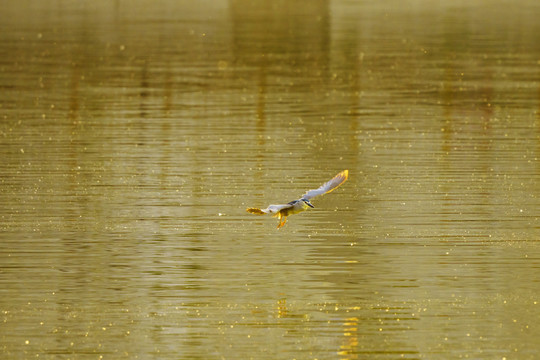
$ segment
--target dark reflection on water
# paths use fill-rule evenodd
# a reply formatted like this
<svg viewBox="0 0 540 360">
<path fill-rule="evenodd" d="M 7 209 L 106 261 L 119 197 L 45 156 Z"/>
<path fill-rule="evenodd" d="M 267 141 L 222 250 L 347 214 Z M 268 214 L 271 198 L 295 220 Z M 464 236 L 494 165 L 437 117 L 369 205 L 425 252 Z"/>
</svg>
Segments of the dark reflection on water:
<svg viewBox="0 0 540 360">
<path fill-rule="evenodd" d="M 525 0 L 511 6 L 500 0 L 489 4 L 409 2 L 369 3 L 346 1 L 251 1 L 137 2 L 54 3 L 5 3 L 1 12 L 0 109 L 0 296 L 2 358 L 251 358 L 284 359 L 507 358 L 534 359 L 538 351 L 540 238 L 538 157 L 540 153 L 538 4 Z M 292 200 L 344 168 L 350 170 L 350 181 L 330 195 L 314 200 L 315 210 L 291 217 L 284 228 L 276 231 L 277 219 L 247 215 L 244 208 Z"/>
</svg>

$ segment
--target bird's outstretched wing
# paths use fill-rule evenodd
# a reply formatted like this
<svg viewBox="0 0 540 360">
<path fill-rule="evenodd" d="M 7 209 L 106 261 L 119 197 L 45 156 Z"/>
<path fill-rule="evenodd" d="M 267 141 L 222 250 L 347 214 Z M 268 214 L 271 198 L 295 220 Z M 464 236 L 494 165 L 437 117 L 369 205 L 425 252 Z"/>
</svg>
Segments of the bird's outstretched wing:
<svg viewBox="0 0 540 360">
<path fill-rule="evenodd" d="M 345 182 L 348 178 L 348 170 L 344 170 L 339 173 L 333 178 L 321 186 L 317 189 L 313 190 L 309 190 L 307 193 L 302 196 L 302 198 L 309 200 L 319 195 L 325 194 L 331 192 Z"/>
<path fill-rule="evenodd" d="M 293 205 L 291 204 L 281 204 L 279 205 L 270 205 L 265 209 L 251 208 L 247 208 L 246 211 L 251 213 L 254 214 L 262 215 L 267 214 L 275 214 L 284 209 L 293 207 Z"/>
</svg>

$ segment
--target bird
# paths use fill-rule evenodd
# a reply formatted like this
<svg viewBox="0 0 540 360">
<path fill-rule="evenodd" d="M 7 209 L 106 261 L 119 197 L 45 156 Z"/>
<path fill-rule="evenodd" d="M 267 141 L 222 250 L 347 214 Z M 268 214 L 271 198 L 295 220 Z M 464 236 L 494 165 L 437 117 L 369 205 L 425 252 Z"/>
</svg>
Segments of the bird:
<svg viewBox="0 0 540 360">
<path fill-rule="evenodd" d="M 332 192 L 334 190 L 344 183 L 348 178 L 348 170 L 344 170 L 340 172 L 330 180 L 319 187 L 319 188 L 307 191 L 300 199 L 292 201 L 286 204 L 274 205 L 270 205 L 265 209 L 250 207 L 246 209 L 247 212 L 258 215 L 273 214 L 273 217 L 278 217 L 279 219 L 278 229 L 282 228 L 285 224 L 288 216 L 302 212 L 310 208 L 314 208 L 310 201 L 314 197 Z"/>
</svg>

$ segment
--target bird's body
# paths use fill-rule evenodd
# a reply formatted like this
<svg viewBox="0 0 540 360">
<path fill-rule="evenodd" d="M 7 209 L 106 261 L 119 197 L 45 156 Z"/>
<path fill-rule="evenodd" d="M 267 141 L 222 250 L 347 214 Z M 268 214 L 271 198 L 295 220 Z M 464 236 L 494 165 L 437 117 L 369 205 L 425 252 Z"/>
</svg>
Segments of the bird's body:
<svg viewBox="0 0 540 360">
<path fill-rule="evenodd" d="M 247 211 L 253 214 L 263 215 L 266 214 L 273 214 L 274 217 L 278 217 L 280 221 L 278 225 L 278 229 L 285 225 L 287 216 L 300 213 L 310 208 L 314 208 L 310 201 L 313 197 L 331 192 L 345 182 L 348 178 L 348 170 L 344 170 L 336 175 L 336 176 L 317 189 L 313 190 L 310 190 L 299 199 L 290 202 L 286 204 L 276 205 L 269 205 L 266 209 L 252 208 L 247 208 Z"/>
</svg>

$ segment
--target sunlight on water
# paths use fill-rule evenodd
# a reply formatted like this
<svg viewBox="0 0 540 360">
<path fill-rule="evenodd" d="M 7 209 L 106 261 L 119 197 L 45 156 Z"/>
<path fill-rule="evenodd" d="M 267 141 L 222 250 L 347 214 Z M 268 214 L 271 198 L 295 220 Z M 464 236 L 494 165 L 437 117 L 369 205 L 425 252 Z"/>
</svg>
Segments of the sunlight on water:
<svg viewBox="0 0 540 360">
<path fill-rule="evenodd" d="M 540 283 L 539 156 L 540 151 L 538 3 L 524 0 L 510 7 L 502 1 L 470 3 L 393 2 L 384 4 L 349 1 L 225 1 L 179 2 L 138 0 L 128 5 L 122 2 L 5 4 L 1 14 L 0 109 L 0 271 L 1 357 L 6 359 L 47 358 L 272 359 L 505 359 L 535 359 L 539 350 Z M 244 209 L 286 203 L 317 187 L 345 168 L 349 170 L 349 180 L 330 194 L 312 199 L 315 208 L 292 216 L 280 231 L 274 218 L 249 214 Z"/>
</svg>

